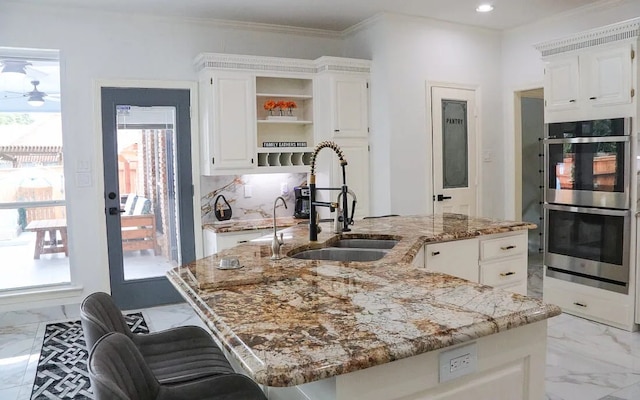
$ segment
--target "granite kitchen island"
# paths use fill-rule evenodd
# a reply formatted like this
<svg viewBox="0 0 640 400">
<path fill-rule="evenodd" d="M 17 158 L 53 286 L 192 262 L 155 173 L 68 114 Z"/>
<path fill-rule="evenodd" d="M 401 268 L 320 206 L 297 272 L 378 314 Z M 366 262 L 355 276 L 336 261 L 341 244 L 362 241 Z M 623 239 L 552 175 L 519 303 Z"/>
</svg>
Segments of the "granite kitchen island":
<svg viewBox="0 0 640 400">
<path fill-rule="evenodd" d="M 544 395 L 544 363 L 546 348 L 546 319 L 559 314 L 561 309 L 537 300 L 416 266 L 414 261 L 427 243 L 457 240 L 531 228 L 528 223 L 499 221 L 448 214 L 432 216 L 384 218 L 358 221 L 344 237 L 397 239 L 398 243 L 380 260 L 367 262 L 347 262 L 308 260 L 286 257 L 277 261 L 270 260 L 270 238 L 259 239 L 169 271 L 169 279 L 206 323 L 234 361 L 250 376 L 264 386 L 270 399 L 332 399 L 459 398 L 490 399 L 541 399 Z M 339 236 L 329 232 L 330 226 L 326 224 L 316 243 L 308 243 L 308 227 L 300 225 L 283 230 L 285 241 L 283 254 L 325 246 Z M 473 373 L 443 383 L 438 362 L 448 357 L 451 349 L 472 355 Z M 237 256 L 243 268 L 232 270 L 217 270 L 221 257 Z"/>
</svg>

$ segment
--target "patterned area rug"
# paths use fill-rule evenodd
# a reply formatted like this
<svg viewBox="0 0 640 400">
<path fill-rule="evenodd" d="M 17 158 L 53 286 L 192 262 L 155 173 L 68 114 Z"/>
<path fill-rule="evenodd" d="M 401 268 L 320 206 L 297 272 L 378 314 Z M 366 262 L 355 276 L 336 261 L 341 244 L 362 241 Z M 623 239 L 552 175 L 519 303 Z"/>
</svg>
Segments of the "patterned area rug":
<svg viewBox="0 0 640 400">
<path fill-rule="evenodd" d="M 32 400 L 56 399 L 94 399 L 91 391 L 87 368 L 87 358 L 88 354 L 80 321 L 47 324 L 46 330 L 31 397 Z M 133 333 L 148 333 L 149 330 L 141 313 L 135 313 L 124 316 Z"/>
</svg>

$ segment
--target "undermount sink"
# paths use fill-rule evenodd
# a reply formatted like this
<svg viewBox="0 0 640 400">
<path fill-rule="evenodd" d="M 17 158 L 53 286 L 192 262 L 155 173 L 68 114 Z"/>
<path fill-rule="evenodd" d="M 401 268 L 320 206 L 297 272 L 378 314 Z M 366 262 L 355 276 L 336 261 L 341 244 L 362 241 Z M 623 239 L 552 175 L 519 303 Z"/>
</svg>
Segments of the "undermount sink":
<svg viewBox="0 0 640 400">
<path fill-rule="evenodd" d="M 359 262 L 368 261 L 375 261 L 381 259 L 387 254 L 388 250 L 384 249 L 351 248 L 338 247 L 328 247 L 319 249 L 307 250 L 294 254 L 291 257 L 299 259 L 336 261 L 355 261 Z"/>
<path fill-rule="evenodd" d="M 353 261 L 357 262 L 376 261 L 384 257 L 398 242 L 398 240 L 390 239 L 347 238 L 343 238 L 331 243 L 329 247 L 302 251 L 291 255 L 292 258 L 314 260 L 341 261 Z"/>
</svg>

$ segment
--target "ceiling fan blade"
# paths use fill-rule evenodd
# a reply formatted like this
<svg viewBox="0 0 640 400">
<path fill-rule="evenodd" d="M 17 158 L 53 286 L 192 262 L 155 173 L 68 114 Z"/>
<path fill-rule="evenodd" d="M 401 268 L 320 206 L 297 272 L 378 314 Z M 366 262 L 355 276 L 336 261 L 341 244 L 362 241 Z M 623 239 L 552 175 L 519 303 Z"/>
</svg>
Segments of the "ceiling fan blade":
<svg viewBox="0 0 640 400">
<path fill-rule="evenodd" d="M 35 79 L 43 79 L 49 75 L 45 72 L 40 70 L 30 65 L 26 65 L 28 66 L 25 66 L 26 74 L 29 77 Z"/>
</svg>

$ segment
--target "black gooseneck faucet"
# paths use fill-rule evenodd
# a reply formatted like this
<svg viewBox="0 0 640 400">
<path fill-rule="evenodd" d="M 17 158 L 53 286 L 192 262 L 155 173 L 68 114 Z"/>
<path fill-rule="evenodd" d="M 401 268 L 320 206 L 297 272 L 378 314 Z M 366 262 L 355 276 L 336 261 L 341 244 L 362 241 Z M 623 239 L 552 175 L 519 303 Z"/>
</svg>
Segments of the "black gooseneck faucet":
<svg viewBox="0 0 640 400">
<path fill-rule="evenodd" d="M 342 193 L 342 200 L 343 204 L 342 209 L 343 214 L 342 218 L 343 226 L 342 231 L 346 232 L 350 231 L 349 225 L 347 196 L 348 188 L 346 182 L 346 168 L 347 162 L 343 155 L 342 151 L 336 143 L 331 141 L 325 141 L 316 145 L 311 160 L 311 170 L 309 178 L 310 202 L 310 213 L 309 236 L 310 241 L 317 241 L 318 229 L 316 218 L 316 207 L 321 206 L 330 208 L 332 212 L 338 207 L 337 203 L 325 202 L 316 201 L 316 191 L 321 190 L 340 190 Z M 336 153 L 339 159 L 342 171 L 342 175 L 343 183 L 341 188 L 316 188 L 315 164 L 317 155 L 322 148 L 330 148 Z"/>
</svg>

